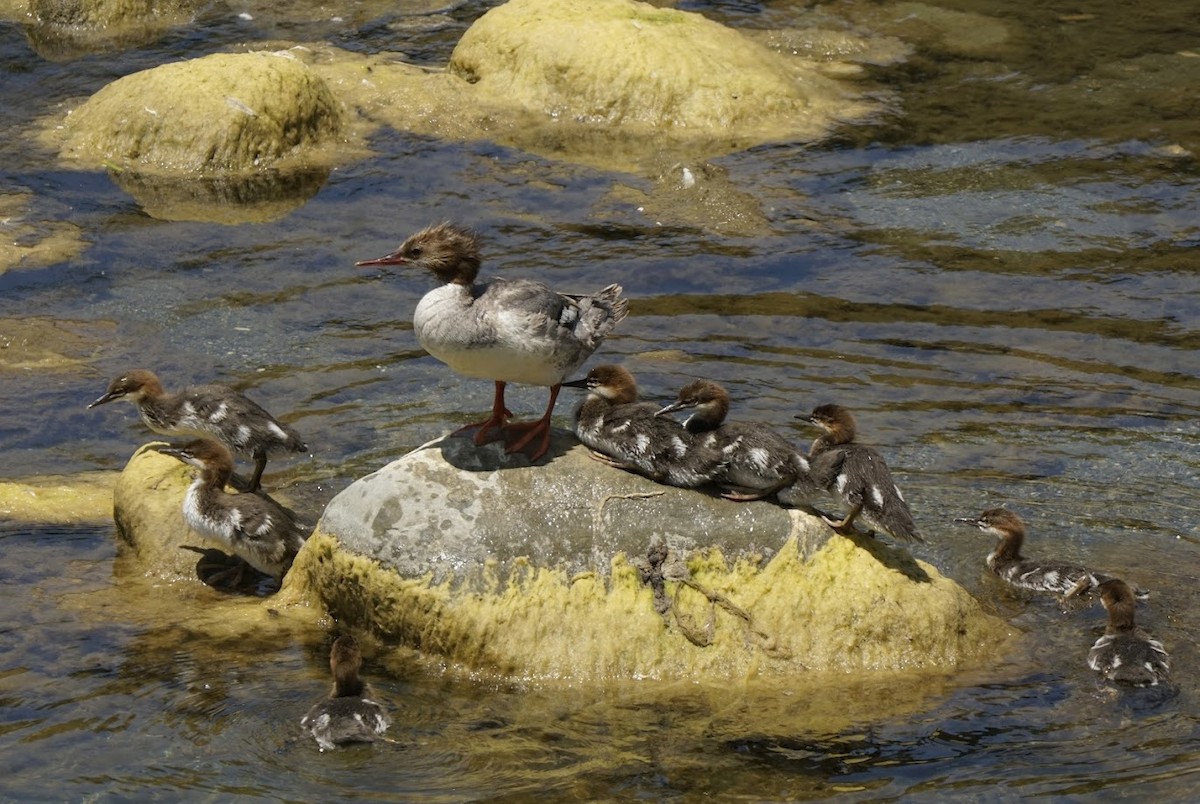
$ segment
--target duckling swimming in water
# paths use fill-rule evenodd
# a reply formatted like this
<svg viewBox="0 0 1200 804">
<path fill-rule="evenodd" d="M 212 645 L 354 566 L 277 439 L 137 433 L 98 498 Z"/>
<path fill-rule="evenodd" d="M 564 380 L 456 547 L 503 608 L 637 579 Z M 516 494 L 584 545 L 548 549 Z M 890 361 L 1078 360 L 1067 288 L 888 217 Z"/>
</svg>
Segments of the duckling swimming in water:
<svg viewBox="0 0 1200 804">
<path fill-rule="evenodd" d="M 1134 686 L 1153 686 L 1167 681 L 1170 668 L 1169 657 L 1161 642 L 1136 626 L 1134 618 L 1136 606 L 1134 593 L 1126 583 L 1118 578 L 1110 578 L 1101 582 L 1097 588 L 1109 618 L 1104 635 L 1095 642 L 1088 655 L 1088 665 L 1108 680 Z"/>
<path fill-rule="evenodd" d="M 363 659 L 357 640 L 351 635 L 342 635 L 335 640 L 330 650 L 330 667 L 334 682 L 329 698 L 313 705 L 301 721 L 301 726 L 311 733 L 322 751 L 341 745 L 358 742 L 373 742 L 382 738 L 391 723 L 384 706 L 372 699 L 372 689 L 358 676 Z"/>
<path fill-rule="evenodd" d="M 657 416 L 658 405 L 637 401 L 637 387 L 633 376 L 623 367 L 606 364 L 593 368 L 584 378 L 564 383 L 567 387 L 586 388 L 589 393 L 575 413 L 575 429 L 578 439 L 592 450 L 593 457 L 609 465 L 637 473 L 663 484 L 691 488 L 714 481 L 724 469 L 725 458 L 719 451 L 699 443 L 696 437 L 671 418 Z"/>
<path fill-rule="evenodd" d="M 1113 576 L 1095 572 L 1083 567 L 1061 562 L 1031 560 L 1022 556 L 1021 551 L 1026 535 L 1026 525 L 1018 514 L 1005 508 L 986 509 L 977 518 L 959 518 L 954 521 L 974 526 L 983 532 L 997 537 L 999 541 L 986 559 L 987 566 L 998 576 L 1014 586 L 1035 591 L 1047 591 L 1070 597 L 1092 590 Z M 1144 597 L 1148 594 L 1138 589 L 1139 595 Z"/>
<path fill-rule="evenodd" d="M 808 459 L 786 439 L 764 423 L 726 422 L 731 397 L 723 386 L 710 380 L 695 380 L 680 390 L 677 400 L 659 410 L 657 416 L 688 408 L 695 411 L 684 421 L 684 428 L 697 437 L 698 442 L 725 455 L 727 465 L 716 481 L 726 489 L 721 496 L 736 501 L 749 501 L 767 498 L 786 488 L 795 487 L 804 495 L 816 493 L 817 488 L 809 473 Z"/>
<path fill-rule="evenodd" d="M 817 407 L 807 416 L 800 414 L 796 418 L 805 419 L 825 431 L 813 442 L 808 456 L 811 476 L 816 485 L 838 496 L 849 510 L 840 521 L 825 517 L 826 522 L 837 530 L 849 529 L 859 515 L 872 527 L 900 540 L 908 542 L 922 542 L 911 513 L 882 456 L 872 448 L 855 442 L 856 422 L 850 411 L 839 405 L 829 404 Z"/>
</svg>

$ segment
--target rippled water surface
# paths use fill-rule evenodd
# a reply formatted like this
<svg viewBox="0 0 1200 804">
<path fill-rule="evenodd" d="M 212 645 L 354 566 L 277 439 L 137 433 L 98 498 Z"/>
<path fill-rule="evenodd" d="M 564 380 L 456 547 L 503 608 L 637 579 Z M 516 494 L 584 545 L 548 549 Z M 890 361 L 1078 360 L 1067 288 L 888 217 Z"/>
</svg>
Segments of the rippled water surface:
<svg viewBox="0 0 1200 804">
<path fill-rule="evenodd" d="M 897 14 L 884 26 L 864 2 L 824 7 L 909 41 L 915 52 L 903 63 L 869 69 L 869 81 L 893 109 L 871 125 L 841 130 L 827 143 L 766 145 L 699 164 L 751 199 L 763 222 L 752 234 L 649 214 L 612 189 L 649 190 L 655 177 L 605 173 L 482 142 L 453 144 L 393 131 L 373 138 L 374 156 L 335 169 L 310 201 L 278 222 L 230 226 L 155 221 L 104 174 L 65 170 L 26 137 L 35 120 L 133 70 L 260 39 L 321 40 L 363 52 L 399 48 L 418 63 L 441 64 L 483 3 L 402 13 L 355 3 L 335 22 L 316 12 L 299 21 L 265 5 L 204 7 L 193 26 L 121 51 L 64 54 L 36 51 L 22 24 L 1 23 L 0 192 L 31 190 L 29 221 L 77 226 L 89 245 L 78 259 L 0 274 L 0 321 L 54 321 L 78 367 L 67 371 L 0 370 L 0 474 L 5 478 L 121 467 L 144 433 L 127 406 L 84 410 L 114 374 L 135 364 L 156 368 L 170 386 L 213 380 L 238 385 L 305 432 L 314 455 L 270 468 L 313 512 L 354 478 L 486 410 L 491 385 L 457 378 L 417 346 L 409 320 L 428 277 L 354 270 L 353 260 L 383 254 L 418 226 L 447 217 L 475 226 L 485 238 L 485 269 L 583 291 L 620 281 L 634 302 L 601 356 L 631 366 L 648 397 L 667 399 L 690 377 L 711 376 L 732 389 L 738 414 L 811 438 L 791 417 L 833 400 L 855 408 L 865 438 L 886 452 L 930 543 L 914 550 L 1026 633 L 1017 654 L 997 668 L 931 681 L 920 714 L 831 732 L 812 726 L 817 701 L 768 684 L 716 691 L 686 682 L 570 692 L 442 677 L 410 657 L 373 646 L 366 670 L 395 712 L 395 743 L 322 755 L 299 734 L 298 719 L 326 687 L 327 635 L 304 630 L 268 640 L 219 638 L 144 607 L 116 559 L 111 530 L 0 524 L 0 791 L 12 800 L 106 798 L 416 799 L 808 799 L 843 794 L 865 798 L 1195 798 L 1200 782 L 1195 596 L 1197 571 L 1200 296 L 1196 98 L 1200 92 L 1200 47 L 1194 9 L 1168 2 L 1055 6 L 945 2 L 1003 24 L 1004 41 L 968 45 Z M 1155 592 L 1138 617 L 1173 653 L 1175 688 L 1120 694 L 1097 685 L 1083 658 L 1104 623 L 1099 606 L 1063 613 L 1054 602 L 1013 593 L 982 571 L 988 541 L 949 522 L 1001 503 L 1018 509 L 1031 525 L 1029 551 L 1118 570 Z M 691 3 L 684 6 L 743 29 L 797 25 L 803 4 Z M 528 388 L 511 394 L 519 415 L 540 411 L 545 392 Z M 831 678 L 827 696 L 852 695 Z"/>
</svg>

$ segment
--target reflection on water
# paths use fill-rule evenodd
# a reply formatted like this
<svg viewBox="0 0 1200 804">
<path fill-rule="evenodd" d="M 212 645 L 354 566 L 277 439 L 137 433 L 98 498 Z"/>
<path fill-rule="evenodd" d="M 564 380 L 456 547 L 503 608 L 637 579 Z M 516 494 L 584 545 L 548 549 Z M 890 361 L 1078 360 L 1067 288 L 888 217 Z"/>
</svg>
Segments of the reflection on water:
<svg viewBox="0 0 1200 804">
<path fill-rule="evenodd" d="M 32 53 L 18 25 L 0 27 L 5 64 L 4 185 L 28 189 L 19 217 L 77 227 L 90 246 L 69 262 L 0 274 L 0 344 L 10 359 L 0 361 L 0 473 L 8 477 L 119 468 L 146 434 L 129 410 L 84 410 L 112 375 L 137 365 L 156 369 L 170 388 L 204 380 L 231 383 L 298 427 L 314 456 L 271 464 L 267 484 L 290 485 L 314 512 L 352 479 L 488 409 L 491 384 L 458 379 L 416 347 L 410 315 L 429 278 L 353 269 L 432 220 L 456 218 L 482 231 L 486 272 L 541 278 L 570 291 L 624 283 L 632 312 L 600 354 L 628 364 L 648 397 L 669 400 L 688 377 L 709 376 L 730 388 L 738 418 L 766 420 L 802 443 L 815 436 L 791 417 L 832 400 L 856 409 L 863 437 L 885 452 L 930 543 L 916 551 L 1026 633 L 1019 656 L 977 675 L 927 679 L 920 716 L 832 725 L 825 713 L 845 700 L 913 695 L 902 679 L 705 689 L 689 683 L 569 691 L 518 687 L 433 672 L 414 657 L 372 646 L 364 671 L 394 711 L 396 743 L 318 755 L 297 721 L 327 687 L 328 623 L 298 624 L 249 637 L 197 626 L 207 590 L 141 588 L 116 573 L 111 531 L 3 527 L 0 575 L 0 770 L 12 799 L 63 797 L 480 798 L 817 798 L 843 792 L 869 797 L 1191 796 L 1200 769 L 1193 594 L 1200 543 L 1197 371 L 1200 305 L 1194 115 L 1179 113 L 1196 59 L 1177 4 L 1139 7 L 1139 30 L 1111 23 L 1129 13 L 1115 3 L 1078 13 L 964 2 L 958 5 L 1003 20 L 1009 38 L 965 59 L 931 38 L 905 64 L 874 71 L 900 99 L 898 116 L 817 147 L 766 146 L 718 160 L 716 174 L 762 215 L 741 237 L 674 216 L 672 204 L 652 204 L 674 180 L 610 175 L 483 143 L 449 144 L 393 132 L 372 142 L 377 157 L 333 171 L 305 204 L 282 219 L 241 226 L 152 220 L 104 175 L 64 172 L 20 135 L 33 119 L 127 71 L 245 41 L 250 30 L 288 31 L 274 13 L 257 22 L 216 15 L 155 45 L 55 65 Z M 1031 527 L 1026 552 L 1120 571 L 1154 592 L 1137 617 L 1171 649 L 1177 688 L 1129 695 L 1097 685 L 1083 658 L 1104 624 L 1099 605 L 1062 612 L 1054 602 L 1010 590 L 982 569 L 990 540 L 949 523 L 999 503 L 1017 508 Z M 413 60 L 437 65 L 482 5 L 471 3 L 427 16 L 371 10 L 372 23 L 295 23 L 360 51 L 403 45 Z M 804 17 L 796 4 L 686 3 L 738 26 L 781 27 Z M 517 415 L 540 413 L 543 390 L 511 389 Z"/>
</svg>

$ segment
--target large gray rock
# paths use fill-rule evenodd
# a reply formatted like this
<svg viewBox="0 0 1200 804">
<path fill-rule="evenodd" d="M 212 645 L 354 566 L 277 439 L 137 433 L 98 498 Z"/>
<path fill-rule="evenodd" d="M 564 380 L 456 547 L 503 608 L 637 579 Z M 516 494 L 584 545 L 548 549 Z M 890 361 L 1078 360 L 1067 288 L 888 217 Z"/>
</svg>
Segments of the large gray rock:
<svg viewBox="0 0 1200 804">
<path fill-rule="evenodd" d="M 510 677 L 588 680 L 642 678 L 731 679 L 755 674 L 781 676 L 813 670 L 945 669 L 992 656 L 1007 643 L 1008 628 L 935 568 L 870 538 L 836 536 L 814 515 L 764 502 L 734 503 L 701 492 L 664 487 L 593 461 L 569 434 L 556 432 L 548 462 L 531 467 L 523 456 L 506 456 L 498 443 L 476 448 L 469 439 L 450 437 L 434 441 L 351 485 L 331 502 L 288 579 L 324 604 L 332 616 L 456 666 Z"/>
</svg>

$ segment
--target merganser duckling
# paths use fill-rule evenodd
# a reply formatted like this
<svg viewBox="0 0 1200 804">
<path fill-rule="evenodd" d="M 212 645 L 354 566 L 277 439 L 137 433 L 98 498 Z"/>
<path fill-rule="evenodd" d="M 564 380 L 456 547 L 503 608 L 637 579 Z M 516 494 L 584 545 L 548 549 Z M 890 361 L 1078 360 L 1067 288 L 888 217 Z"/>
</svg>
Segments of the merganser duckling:
<svg viewBox="0 0 1200 804">
<path fill-rule="evenodd" d="M 476 283 L 481 261 L 475 234 L 446 222 L 420 230 L 387 256 L 356 262 L 358 266 L 411 265 L 429 270 L 444 284 L 422 297 L 413 316 L 414 331 L 422 348 L 460 374 L 495 381 L 495 393 L 491 417 L 461 429 L 479 428 L 474 439 L 477 445 L 485 444 L 493 427 L 519 437 L 507 448 L 511 454 L 534 444 L 530 459 L 535 461 L 547 451 L 550 441 L 550 419 L 564 378 L 580 367 L 627 312 L 628 300 L 621 298 L 622 288 L 613 283 L 594 295 L 559 294 L 540 282 L 523 279 L 494 279 Z M 511 413 L 505 406 L 504 393 L 507 382 L 549 386 L 549 400 L 542 419 L 524 424 L 508 424 Z"/>
<path fill-rule="evenodd" d="M 155 374 L 148 370 L 138 369 L 123 374 L 113 380 L 104 394 L 88 405 L 89 409 L 120 399 L 126 399 L 135 405 L 143 422 L 155 433 L 179 437 L 216 438 L 233 451 L 255 460 L 255 468 L 246 490 L 258 491 L 269 453 L 279 451 L 304 452 L 308 448 L 295 430 L 277 420 L 259 405 L 233 389 L 219 385 L 193 386 L 175 394 L 168 394 Z"/>
<path fill-rule="evenodd" d="M 593 368 L 585 378 L 563 383 L 567 387 L 587 388 L 589 394 L 575 412 L 575 429 L 578 439 L 592 450 L 592 457 L 603 463 L 640 474 L 662 484 L 691 488 L 711 482 L 723 472 L 725 459 L 719 451 L 703 445 L 677 422 L 669 418 L 657 416 L 658 405 L 637 401 L 637 387 L 633 376 L 623 367 L 605 364 Z"/>
<path fill-rule="evenodd" d="M 959 518 L 954 521 L 975 526 L 983 532 L 997 537 L 999 541 L 986 560 L 987 566 L 1002 579 L 1019 588 L 1057 593 L 1069 598 L 1094 589 L 1112 577 L 1080 566 L 1057 562 L 1045 562 L 1027 559 L 1020 554 L 1027 533 L 1025 524 L 1019 515 L 1005 508 L 993 508 L 983 512 L 976 518 Z M 1145 592 L 1138 590 L 1139 596 L 1148 596 Z"/>
<path fill-rule="evenodd" d="M 342 635 L 333 642 L 330 654 L 330 668 L 334 679 L 329 698 L 312 706 L 301 722 L 301 726 L 312 734 L 321 750 L 330 750 L 340 745 L 358 742 L 373 742 L 381 738 L 391 723 L 384 706 L 372 699 L 373 694 L 369 686 L 358 675 L 363 660 L 358 643 L 352 636 Z"/>
<path fill-rule="evenodd" d="M 664 415 L 678 410 L 691 409 L 695 411 L 684 421 L 684 429 L 697 436 L 699 443 L 723 453 L 726 459 L 725 470 L 716 482 L 727 487 L 721 496 L 734 501 L 749 501 L 767 498 L 788 487 L 798 486 L 803 493 L 811 494 L 817 490 L 810 476 L 808 459 L 782 436 L 763 423 L 734 423 L 725 421 L 730 405 L 730 396 L 724 387 L 714 381 L 698 380 L 687 385 L 679 392 L 677 400 L 659 410 L 656 415 Z"/>
<path fill-rule="evenodd" d="M 157 451 L 181 460 L 198 471 L 183 500 L 183 517 L 192 529 L 217 541 L 255 569 L 275 579 L 280 584 L 306 538 L 291 514 L 265 494 L 230 494 L 224 491 L 232 473 L 233 461 L 231 453 L 224 445 L 210 439 L 198 439 L 180 446 L 158 446 Z"/>
<path fill-rule="evenodd" d="M 870 526 L 900 540 L 922 542 L 911 513 L 882 456 L 872 448 L 855 442 L 856 422 L 850 411 L 839 405 L 829 404 L 817 407 L 807 416 L 800 414 L 796 418 L 805 419 L 825 431 L 812 443 L 808 457 L 811 475 L 816 485 L 840 497 L 848 511 L 840 521 L 822 516 L 830 526 L 840 531 L 850 528 L 857 517 L 861 516 Z"/>
<path fill-rule="evenodd" d="M 1161 642 L 1136 626 L 1134 619 L 1136 604 L 1133 590 L 1123 581 L 1117 578 L 1109 578 L 1098 585 L 1102 603 L 1108 613 L 1108 621 L 1104 635 L 1095 642 L 1088 655 L 1088 665 L 1109 681 L 1138 686 L 1154 686 L 1167 680 L 1170 668 L 1169 657 Z"/>
</svg>

